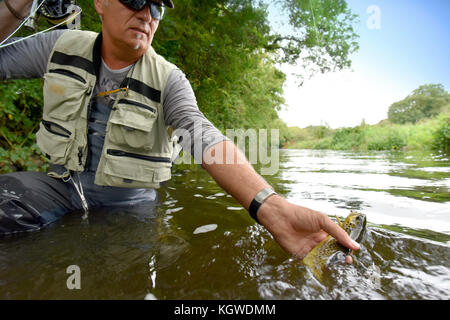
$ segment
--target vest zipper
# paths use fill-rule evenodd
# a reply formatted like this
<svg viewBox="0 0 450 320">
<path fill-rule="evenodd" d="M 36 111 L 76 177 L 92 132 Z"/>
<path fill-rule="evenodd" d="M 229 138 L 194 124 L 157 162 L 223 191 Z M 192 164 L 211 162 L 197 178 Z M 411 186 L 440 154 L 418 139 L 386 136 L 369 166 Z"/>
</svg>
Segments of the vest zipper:
<svg viewBox="0 0 450 320">
<path fill-rule="evenodd" d="M 131 153 L 119 150 L 113 149 L 107 149 L 107 153 L 108 155 L 124 157 L 128 157 L 154 162 L 158 162 L 171 163 L 171 159 L 170 158 L 158 157 L 148 156 L 139 154 Z"/>
<path fill-rule="evenodd" d="M 72 133 L 68 130 L 60 125 L 56 123 L 44 120 L 42 120 L 42 123 L 48 132 L 64 137 L 68 138 L 70 137 Z M 56 131 L 52 129 L 52 126 L 56 126 L 55 127 L 68 134 L 67 135 L 63 133 L 59 132 Z"/>
<path fill-rule="evenodd" d="M 53 69 L 48 71 L 50 72 L 48 73 L 55 73 L 64 75 L 70 77 L 79 81 L 83 83 L 84 84 L 86 84 L 86 80 L 82 78 L 82 77 L 75 73 L 71 71 L 64 69 Z"/>
<path fill-rule="evenodd" d="M 83 150 L 82 152 L 83 148 L 80 146 L 78 149 L 78 150 L 79 166 L 83 166 L 82 165 Z"/>
<path fill-rule="evenodd" d="M 153 108 L 147 105 L 137 102 L 126 99 L 121 99 L 117 102 L 120 103 L 127 104 L 143 108 L 148 110 L 154 113 L 157 111 Z"/>
<path fill-rule="evenodd" d="M 90 85 L 86 94 L 88 97 L 89 101 L 87 105 L 86 116 L 86 143 L 88 145 L 89 125 L 89 121 L 91 113 L 92 102 L 92 98 L 91 95 L 93 90 L 93 86 L 91 85 Z M 79 155 L 78 153 L 79 159 L 79 165 L 82 166 L 82 147 L 79 147 Z M 86 162 L 85 162 L 84 167 L 85 169 L 90 160 L 89 157 L 89 146 L 88 146 Z"/>
</svg>

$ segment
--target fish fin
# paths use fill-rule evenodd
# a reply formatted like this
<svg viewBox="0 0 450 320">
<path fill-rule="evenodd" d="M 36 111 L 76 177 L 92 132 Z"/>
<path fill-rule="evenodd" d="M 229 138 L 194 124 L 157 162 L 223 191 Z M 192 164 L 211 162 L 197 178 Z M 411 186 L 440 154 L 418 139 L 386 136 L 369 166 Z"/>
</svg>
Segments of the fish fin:
<svg viewBox="0 0 450 320">
<path fill-rule="evenodd" d="M 343 224 L 342 223 L 337 215 L 335 215 L 336 218 L 339 226 L 342 228 L 343 228 Z"/>
</svg>

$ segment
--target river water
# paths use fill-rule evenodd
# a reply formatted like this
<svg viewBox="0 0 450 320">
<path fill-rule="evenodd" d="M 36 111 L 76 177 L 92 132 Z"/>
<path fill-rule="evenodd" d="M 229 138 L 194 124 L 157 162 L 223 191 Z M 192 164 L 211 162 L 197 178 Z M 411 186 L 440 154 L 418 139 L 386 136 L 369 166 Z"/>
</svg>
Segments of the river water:
<svg viewBox="0 0 450 320">
<path fill-rule="evenodd" d="M 81 214 L 73 213 L 43 231 L 0 239 L 0 299 L 450 299 L 450 161 L 448 157 L 426 154 L 378 152 L 367 153 L 303 150 L 281 150 L 279 168 L 275 175 L 265 177 L 277 191 L 292 202 L 344 218 L 352 210 L 365 213 L 369 222 L 359 253 L 354 253 L 354 263 L 349 265 L 339 262 L 328 267 L 322 283 L 316 280 L 309 269 L 280 249 L 265 229 L 254 223 L 243 208 L 228 195 L 199 167 L 176 166 L 173 171 L 173 179 L 159 191 L 160 204 L 144 213 L 100 211 L 92 213 L 88 221 L 81 221 Z"/>
</svg>

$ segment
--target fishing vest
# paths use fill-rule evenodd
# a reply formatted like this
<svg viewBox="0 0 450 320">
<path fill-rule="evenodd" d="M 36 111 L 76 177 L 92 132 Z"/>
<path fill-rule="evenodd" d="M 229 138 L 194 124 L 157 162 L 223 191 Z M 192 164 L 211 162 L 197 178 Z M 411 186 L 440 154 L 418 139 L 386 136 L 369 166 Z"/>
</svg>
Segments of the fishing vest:
<svg viewBox="0 0 450 320">
<path fill-rule="evenodd" d="M 131 68 L 122 84 L 127 90 L 120 91 L 117 95 L 106 128 L 106 134 L 102 151 L 95 178 L 96 185 L 136 188 L 158 188 L 161 182 L 171 179 L 173 143 L 164 121 L 163 106 L 164 89 L 169 75 L 177 67 L 158 56 L 151 47 L 147 53 L 136 62 L 135 66 Z M 93 32 L 71 30 L 63 33 L 57 41 L 50 55 L 44 80 L 44 103 L 43 118 L 36 136 L 38 146 L 53 164 L 62 165 L 69 171 L 84 171 L 88 152 L 88 122 L 90 111 L 90 103 L 97 78 L 101 61 L 101 47 L 102 35 Z M 64 177 L 50 171 L 49 176 Z"/>
</svg>

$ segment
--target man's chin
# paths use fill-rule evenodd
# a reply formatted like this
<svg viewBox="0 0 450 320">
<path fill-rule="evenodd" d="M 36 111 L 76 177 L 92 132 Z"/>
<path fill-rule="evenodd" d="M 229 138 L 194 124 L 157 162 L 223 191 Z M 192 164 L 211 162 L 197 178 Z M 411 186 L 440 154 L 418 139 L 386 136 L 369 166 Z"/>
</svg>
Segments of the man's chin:
<svg viewBox="0 0 450 320">
<path fill-rule="evenodd" d="M 150 46 L 149 42 L 141 41 L 137 40 L 139 41 L 135 41 L 130 44 L 133 50 L 138 51 L 142 51 L 144 54 L 147 51 Z"/>
</svg>

